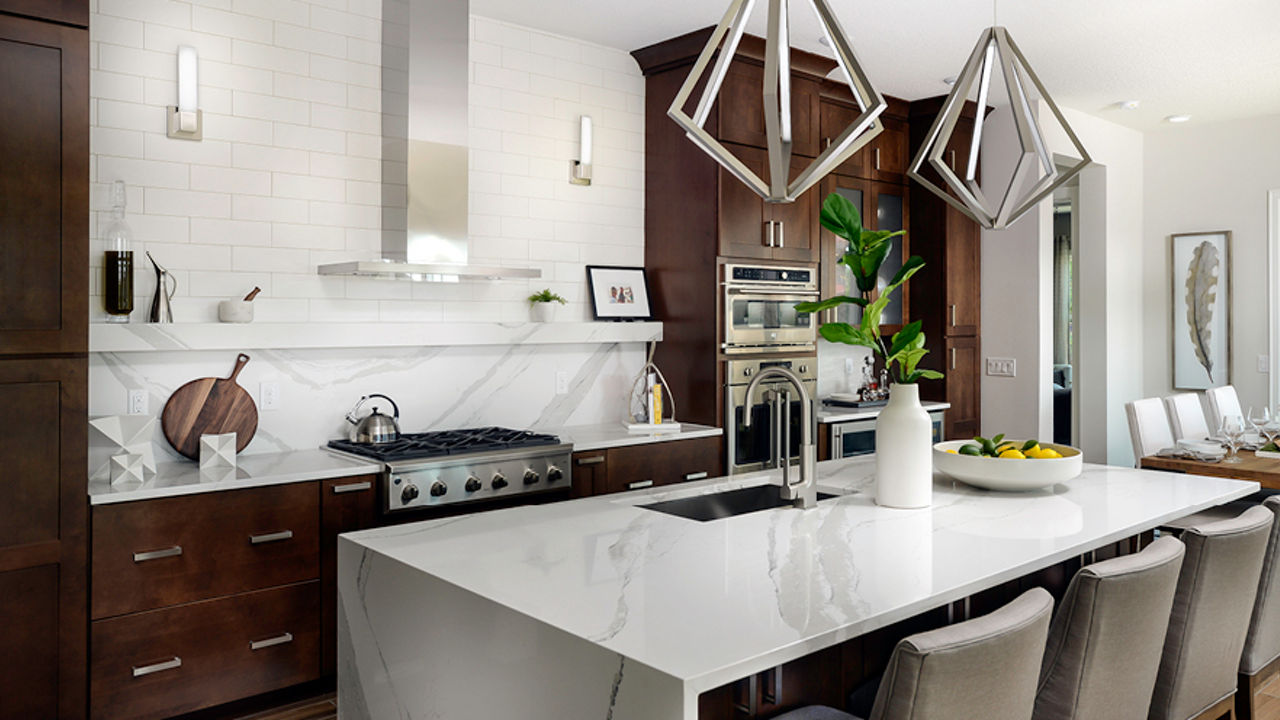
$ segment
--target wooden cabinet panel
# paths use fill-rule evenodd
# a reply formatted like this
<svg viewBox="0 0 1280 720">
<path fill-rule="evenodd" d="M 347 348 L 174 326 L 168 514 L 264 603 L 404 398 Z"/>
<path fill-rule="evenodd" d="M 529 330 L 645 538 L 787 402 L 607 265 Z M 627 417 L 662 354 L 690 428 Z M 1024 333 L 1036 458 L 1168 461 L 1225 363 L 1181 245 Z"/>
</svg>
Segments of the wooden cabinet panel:
<svg viewBox="0 0 1280 720">
<path fill-rule="evenodd" d="M 944 359 L 946 364 L 944 370 L 948 377 L 946 384 L 946 399 L 952 406 L 946 413 L 946 423 L 945 436 L 951 439 L 964 439 L 973 437 L 978 433 L 980 425 L 980 344 L 977 337 L 946 337 Z"/>
<path fill-rule="evenodd" d="M 838 263 L 847 249 L 847 241 L 819 225 L 821 240 L 820 260 L 821 294 L 824 298 L 840 295 L 857 296 L 859 292 L 855 285 L 852 271 Z M 867 217 L 872 194 L 870 181 L 845 175 L 832 174 L 820 182 L 822 202 L 830 194 L 839 194 L 856 206 L 863 217 Z M 826 311 L 820 322 L 843 322 L 855 324 L 861 321 L 861 309 L 854 305 L 847 304 Z M 815 208 L 815 212 L 820 212 L 820 208 Z"/>
<path fill-rule="evenodd" d="M 7 720 L 26 720 L 58 717 L 59 661 L 59 617 L 59 569 L 56 564 L 0 573 L 0 617 L 4 618 L 4 630 L 0 634 L 0 718 Z"/>
<path fill-rule="evenodd" d="M 0 13 L 7 13 L 78 26 L 87 28 L 89 19 L 89 0 L 0 0 Z"/>
<path fill-rule="evenodd" d="M 764 69 L 762 65 L 738 58 L 732 62 L 723 82 L 718 100 L 719 140 L 761 148 L 767 148 L 765 126 L 763 97 Z M 791 79 L 793 139 L 792 152 L 812 158 L 819 152 L 819 85 L 815 80 L 793 74 Z"/>
<path fill-rule="evenodd" d="M 881 115 L 884 129 L 869 145 L 870 154 L 867 158 L 869 177 L 876 180 L 900 184 L 906 184 L 906 173 L 909 162 L 909 123 L 901 118 Z"/>
<path fill-rule="evenodd" d="M 817 261 L 820 243 L 818 214 L 820 200 L 815 189 L 810 189 L 792 203 L 766 203 L 766 209 L 778 228 L 776 243 L 772 255 L 772 259 L 808 263 Z M 790 177 L 795 177 L 811 162 L 808 158 L 792 157 Z"/>
<path fill-rule="evenodd" d="M 773 250 L 769 242 L 770 233 L 765 224 L 773 219 L 763 199 L 721 166 L 719 170 L 718 207 L 719 254 L 730 257 L 768 259 L 772 257 Z M 752 171 L 764 179 L 767 165 L 767 153 L 759 148 L 743 146 L 727 146 Z"/>
<path fill-rule="evenodd" d="M 704 479 L 720 475 L 720 437 L 712 437 L 615 448 L 609 450 L 608 480 L 602 492 L 616 492 Z"/>
<path fill-rule="evenodd" d="M 946 291 L 947 313 L 945 320 L 945 334 L 959 336 L 975 336 L 980 333 L 981 287 L 981 233 L 977 224 L 957 211 L 952 210 L 947 213 Z"/>
<path fill-rule="evenodd" d="M 13 546 L 59 540 L 59 513 L 60 439 L 56 430 L 62 410 L 60 383 L 52 378 L 44 381 L 0 383 L 0 405 L 21 413 L 22 421 L 9 424 L 9 441 L 0 446 L 0 467 L 5 468 L 4 493 L 7 501 L 0 503 L 0 546 Z"/>
<path fill-rule="evenodd" d="M 608 480 L 608 461 L 607 450 L 598 450 L 574 453 L 572 457 L 571 484 L 572 482 L 571 498 L 587 497 L 596 494 L 598 487 L 602 493 Z"/>
<path fill-rule="evenodd" d="M 319 500 L 314 483 L 283 485 L 94 507 L 92 615 L 94 619 L 317 578 L 319 573 Z"/>
<path fill-rule="evenodd" d="M 823 100 L 820 105 L 820 123 L 821 149 L 825 150 L 844 130 L 854 123 L 861 112 L 857 107 Z M 865 146 L 847 160 L 839 165 L 834 172 L 841 175 L 862 178 L 867 177 L 867 164 L 870 148 Z"/>
<path fill-rule="evenodd" d="M 7 169 L 0 176 L 0 305 L 0 355 L 87 351 L 88 245 L 88 42 L 87 31 L 0 14 L 0 96 L 6 99 L 0 106 L 0 165 Z M 58 3 L 5 3 L 0 9 L 56 10 Z"/>
<path fill-rule="evenodd" d="M 907 230 L 907 235 L 892 239 L 892 248 L 881 267 L 878 278 L 878 292 L 890 283 L 905 261 L 912 253 L 909 222 L 909 199 L 906 186 L 878 181 L 870 184 L 868 212 L 863 224 L 870 229 L 892 231 Z M 889 334 L 896 332 L 907 322 L 913 319 L 910 310 L 910 281 L 907 286 L 895 294 L 882 313 L 882 333 Z"/>
<path fill-rule="evenodd" d="M 336 605 L 337 601 L 336 580 L 337 536 L 343 533 L 374 527 L 379 521 L 376 481 L 377 475 L 331 479 L 319 483 L 321 498 L 320 563 L 321 595 L 321 675 L 333 675 L 336 671 Z"/>
<path fill-rule="evenodd" d="M 90 671 L 92 704 L 90 717 L 115 720 L 142 720 L 159 719 L 319 678 L 319 580 L 93 622 Z M 313 495 L 316 486 L 307 484 Z"/>
</svg>

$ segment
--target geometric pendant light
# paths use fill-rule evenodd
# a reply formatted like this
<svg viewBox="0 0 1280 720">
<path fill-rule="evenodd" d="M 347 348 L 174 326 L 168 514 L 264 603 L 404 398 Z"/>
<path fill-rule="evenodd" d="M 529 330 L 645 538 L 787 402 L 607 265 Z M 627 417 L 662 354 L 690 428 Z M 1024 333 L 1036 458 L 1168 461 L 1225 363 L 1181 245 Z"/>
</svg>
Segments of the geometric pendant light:
<svg viewBox="0 0 1280 720">
<path fill-rule="evenodd" d="M 767 201 L 777 203 L 791 202 L 863 147 L 884 129 L 879 117 L 888 105 L 882 95 L 870 84 L 850 44 L 825 0 L 809 0 L 821 24 L 838 66 L 844 73 L 860 113 L 850 126 L 832 140 L 831 144 L 792 181 L 788 182 L 792 154 L 791 81 L 788 0 L 768 0 L 768 15 L 763 93 L 769 167 L 768 181 L 760 178 L 709 133 L 704 127 L 743 34 L 755 0 L 733 0 L 668 110 L 668 116 L 683 128 L 690 139 L 738 179 Z M 711 72 L 693 115 L 687 114 L 683 108 L 710 66 Z"/>
<path fill-rule="evenodd" d="M 1081 171 L 1091 160 L 1081 143 L 1005 28 L 997 26 L 985 29 L 909 168 L 909 176 L 988 229 L 1004 229 L 1015 222 L 1038 203 Z M 984 119 L 992 75 L 998 68 L 1004 78 L 1021 153 L 1009 185 L 999 198 L 988 197 L 979 186 L 976 179 Z M 1059 171 L 1048 148 L 1027 91 L 1030 83 L 1058 121 L 1081 159 L 1069 169 Z M 978 82 L 977 111 L 963 180 L 942 159 L 974 83 Z M 921 175 L 919 171 L 925 160 L 939 173 L 954 196 Z"/>
</svg>

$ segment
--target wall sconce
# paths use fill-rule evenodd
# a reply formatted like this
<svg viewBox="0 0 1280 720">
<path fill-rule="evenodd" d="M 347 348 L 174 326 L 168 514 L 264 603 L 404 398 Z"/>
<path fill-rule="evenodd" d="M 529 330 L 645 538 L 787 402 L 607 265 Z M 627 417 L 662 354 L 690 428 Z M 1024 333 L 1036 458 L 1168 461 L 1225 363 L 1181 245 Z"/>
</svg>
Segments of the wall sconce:
<svg viewBox="0 0 1280 720">
<path fill-rule="evenodd" d="M 578 160 L 571 161 L 571 184 L 587 186 L 591 185 L 592 173 L 592 121 L 590 117 L 585 115 L 580 117 L 580 156 Z"/>
<path fill-rule="evenodd" d="M 195 48 L 188 46 L 179 46 L 177 56 L 177 70 L 178 106 L 168 106 L 168 137 L 177 139 L 202 140 L 202 113 L 198 108 L 198 58 Z"/>
</svg>

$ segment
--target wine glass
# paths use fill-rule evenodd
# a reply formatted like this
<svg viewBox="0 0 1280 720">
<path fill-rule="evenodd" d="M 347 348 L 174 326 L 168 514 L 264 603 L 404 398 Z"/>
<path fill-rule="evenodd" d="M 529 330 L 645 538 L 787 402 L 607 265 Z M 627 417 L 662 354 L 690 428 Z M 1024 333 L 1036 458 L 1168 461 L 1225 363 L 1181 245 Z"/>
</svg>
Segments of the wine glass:
<svg viewBox="0 0 1280 720">
<path fill-rule="evenodd" d="M 1244 435 L 1244 421 L 1240 415 L 1228 415 L 1223 418 L 1220 429 L 1221 435 L 1225 438 L 1230 451 L 1228 456 L 1221 462 L 1228 464 L 1236 464 L 1242 462 L 1237 453 Z"/>
<path fill-rule="evenodd" d="M 1256 441 L 1258 449 L 1266 444 L 1266 429 L 1272 422 L 1270 410 L 1265 406 L 1259 408 L 1249 407 L 1247 418 L 1254 434 L 1258 437 Z"/>
</svg>

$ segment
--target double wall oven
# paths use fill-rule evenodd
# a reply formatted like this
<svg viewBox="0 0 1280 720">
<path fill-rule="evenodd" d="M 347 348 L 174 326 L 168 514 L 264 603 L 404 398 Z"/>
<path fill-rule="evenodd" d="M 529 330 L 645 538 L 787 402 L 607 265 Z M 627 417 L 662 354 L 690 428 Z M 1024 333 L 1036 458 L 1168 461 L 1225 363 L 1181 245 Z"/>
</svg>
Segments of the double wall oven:
<svg viewBox="0 0 1280 720">
<path fill-rule="evenodd" d="M 812 315 L 796 312 L 795 304 L 819 299 L 817 271 L 810 267 L 728 263 L 723 266 L 723 341 L 721 347 L 725 360 L 725 376 L 727 470 L 731 475 L 777 466 L 779 456 L 797 457 L 801 435 L 801 400 L 788 382 L 762 382 L 753 398 L 746 398 L 746 388 L 756 374 L 771 366 L 783 366 L 799 375 L 811 398 L 816 395 L 816 324 Z M 748 413 L 753 421 L 749 429 L 743 425 Z"/>
</svg>

